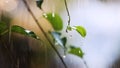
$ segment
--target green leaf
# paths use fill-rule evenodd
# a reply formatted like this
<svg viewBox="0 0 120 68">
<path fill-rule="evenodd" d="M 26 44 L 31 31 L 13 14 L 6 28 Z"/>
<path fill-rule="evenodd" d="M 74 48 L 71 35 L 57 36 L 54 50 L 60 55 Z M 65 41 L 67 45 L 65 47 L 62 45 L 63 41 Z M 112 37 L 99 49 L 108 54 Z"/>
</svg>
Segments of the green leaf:
<svg viewBox="0 0 120 68">
<path fill-rule="evenodd" d="M 84 27 L 80 26 L 75 26 L 75 30 L 83 37 L 87 36 L 86 35 L 86 31 Z"/>
<path fill-rule="evenodd" d="M 63 26 L 63 22 L 61 18 L 58 14 L 54 13 L 48 13 L 43 15 L 51 24 L 55 30 L 62 30 Z"/>
<path fill-rule="evenodd" d="M 36 3 L 39 8 L 42 9 L 41 6 L 44 0 L 36 0 Z"/>
<path fill-rule="evenodd" d="M 6 30 L 8 29 L 7 24 L 1 21 L 0 22 L 0 35 L 3 35 Z"/>
<path fill-rule="evenodd" d="M 71 50 L 67 53 L 73 54 L 79 57 L 83 58 L 84 53 L 83 52 L 81 49 L 82 48 L 79 48 L 71 46 L 70 49 Z"/>
<path fill-rule="evenodd" d="M 11 27 L 11 31 L 14 32 L 27 36 L 34 38 L 39 40 L 39 37 L 33 32 L 29 30 L 27 30 L 19 26 L 15 25 Z"/>
</svg>

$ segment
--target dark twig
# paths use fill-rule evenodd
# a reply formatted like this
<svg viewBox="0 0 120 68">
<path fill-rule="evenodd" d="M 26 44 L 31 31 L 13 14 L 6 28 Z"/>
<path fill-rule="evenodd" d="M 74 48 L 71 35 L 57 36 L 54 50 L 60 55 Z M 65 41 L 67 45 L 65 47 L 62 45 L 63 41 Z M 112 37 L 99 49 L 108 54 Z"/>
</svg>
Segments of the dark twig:
<svg viewBox="0 0 120 68">
<path fill-rule="evenodd" d="M 70 13 L 68 7 L 67 2 L 68 1 L 64 0 L 65 6 L 68 16 L 68 25 L 67 25 L 69 28 L 71 20 Z M 69 32 L 67 30 L 66 28 L 66 32 Z"/>
<path fill-rule="evenodd" d="M 67 68 L 67 66 L 60 54 L 57 50 L 53 43 L 51 41 L 48 36 L 45 32 L 44 30 L 39 23 L 39 21 L 38 21 L 33 13 L 30 8 L 26 0 L 23 0 L 24 3 L 28 11 L 31 15 L 34 20 L 38 26 L 39 28 L 40 29 L 47 40 L 56 53 L 62 62 L 65 67 L 66 68 Z"/>
<path fill-rule="evenodd" d="M 68 7 L 67 2 L 68 1 L 64 0 L 65 5 L 68 16 L 68 23 L 67 28 L 70 27 L 71 18 L 70 13 Z M 89 68 L 85 60 L 83 58 L 83 63 L 85 64 L 86 68 Z M 66 28 L 66 32 L 69 32 L 67 30 Z"/>
</svg>

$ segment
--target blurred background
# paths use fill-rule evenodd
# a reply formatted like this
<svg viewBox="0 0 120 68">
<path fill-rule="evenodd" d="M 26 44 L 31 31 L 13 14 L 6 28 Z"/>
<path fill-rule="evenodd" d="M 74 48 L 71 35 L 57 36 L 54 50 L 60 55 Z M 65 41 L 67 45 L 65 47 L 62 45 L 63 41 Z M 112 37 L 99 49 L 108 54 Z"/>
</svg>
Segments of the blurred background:
<svg viewBox="0 0 120 68">
<path fill-rule="evenodd" d="M 84 59 L 88 65 L 89 68 L 120 68 L 120 29 L 119 31 L 120 27 L 120 0 L 67 0 L 68 6 L 69 12 L 70 10 L 71 22 L 71 26 L 80 25 L 84 26 L 86 28 L 87 32 L 87 36 L 84 38 L 82 38 L 79 34 L 74 31 L 67 33 L 66 34 L 65 29 L 67 24 L 68 18 L 64 3 L 64 1 L 62 0 L 44 0 L 42 7 L 45 12 L 55 12 L 60 14 L 64 22 L 64 30 L 62 31 L 63 35 L 68 37 L 68 43 L 66 44 L 71 44 L 82 48 L 85 54 L 84 57 Z M 20 20 L 23 22 L 30 22 L 29 19 L 29 15 L 25 15 L 28 12 L 24 12 L 24 5 L 22 4 L 22 0 L 0 0 L 0 10 L 7 12 L 10 12 L 14 17 L 14 18 L 18 17 L 19 18 L 17 21 Z M 69 54 L 69 55 L 66 56 L 65 61 L 70 63 L 67 63 L 68 67 L 71 68 L 72 65 L 73 67 L 74 68 L 86 68 L 83 63 L 83 60 L 82 60 L 78 57 Z M 16 24 L 18 24 L 31 29 L 34 31 L 38 32 L 38 30 L 32 28 L 37 27 L 35 26 L 33 27 L 34 23 L 30 23 L 29 25 L 24 24 L 20 24 L 21 21 L 20 22 Z M 41 15 L 39 12 L 41 13 L 41 11 L 36 8 L 34 9 L 32 6 L 33 11 L 35 11 L 36 12 L 36 16 L 39 18 L 39 15 Z M 29 0 L 27 1 L 31 3 L 31 5 L 33 5 L 35 4 L 31 1 L 33 0 Z M 14 23 L 16 20 L 17 19 L 15 19 Z M 24 18 L 23 17 L 24 14 Z M 71 36 L 72 34 L 72 38 Z"/>
<path fill-rule="evenodd" d="M 69 39 L 70 43 L 78 46 L 82 47 L 84 52 L 85 52 L 85 56 L 84 57 L 87 63 L 88 63 L 88 67 L 93 68 L 120 68 L 119 60 L 120 55 L 119 51 L 120 53 L 120 30 L 119 32 L 120 26 L 120 7 L 120 0 L 73 0 L 75 1 L 70 0 L 68 1 L 72 1 L 69 4 L 69 8 L 71 16 L 71 25 L 82 25 L 86 28 L 87 32 L 87 34 L 86 38 L 82 39 L 83 44 L 81 46 L 81 41 L 79 35 L 78 35 L 74 32 L 73 31 L 71 35 L 73 34 L 72 38 Z M 66 23 L 67 17 L 64 16 L 66 13 L 66 11 L 62 13 L 63 18 Z"/>
</svg>

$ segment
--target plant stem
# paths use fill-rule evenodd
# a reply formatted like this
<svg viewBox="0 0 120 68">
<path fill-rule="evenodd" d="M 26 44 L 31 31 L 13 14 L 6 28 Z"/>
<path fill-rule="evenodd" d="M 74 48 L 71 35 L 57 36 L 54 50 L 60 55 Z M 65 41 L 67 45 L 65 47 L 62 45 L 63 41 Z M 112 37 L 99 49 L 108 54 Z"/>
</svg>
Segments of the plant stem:
<svg viewBox="0 0 120 68">
<path fill-rule="evenodd" d="M 56 53 L 62 62 L 65 67 L 66 68 L 67 68 L 67 66 L 60 54 L 57 50 L 53 43 L 51 41 L 48 36 L 45 32 L 44 30 L 39 23 L 39 21 L 38 21 L 33 13 L 30 8 L 26 0 L 23 0 L 24 3 L 26 8 L 27 8 L 28 12 L 29 12 L 36 23 L 41 31 L 42 31 L 43 34 L 49 43 Z"/>
<path fill-rule="evenodd" d="M 5 32 L 0 33 L 0 37 L 1 36 L 7 33 L 9 30 L 8 29 L 4 31 Z"/>
<path fill-rule="evenodd" d="M 71 19 L 70 14 L 68 7 L 67 2 L 68 1 L 64 0 L 65 6 L 67 12 L 68 18 L 68 25 L 66 26 L 70 26 Z M 66 32 L 69 32 L 67 30 L 66 28 Z"/>
<path fill-rule="evenodd" d="M 9 41 L 8 42 L 10 46 L 12 46 L 11 43 L 11 23 L 9 23 L 8 32 L 8 39 Z"/>
<path fill-rule="evenodd" d="M 67 28 L 69 27 L 72 28 L 70 26 L 71 18 L 70 13 L 68 7 L 67 2 L 68 1 L 64 0 L 65 5 L 68 16 L 68 23 Z M 85 64 L 86 68 L 89 68 L 85 60 L 83 58 L 83 63 Z M 66 29 L 66 32 L 69 32 L 67 30 L 69 29 Z M 74 28 L 73 28 L 72 29 L 76 29 Z"/>
</svg>

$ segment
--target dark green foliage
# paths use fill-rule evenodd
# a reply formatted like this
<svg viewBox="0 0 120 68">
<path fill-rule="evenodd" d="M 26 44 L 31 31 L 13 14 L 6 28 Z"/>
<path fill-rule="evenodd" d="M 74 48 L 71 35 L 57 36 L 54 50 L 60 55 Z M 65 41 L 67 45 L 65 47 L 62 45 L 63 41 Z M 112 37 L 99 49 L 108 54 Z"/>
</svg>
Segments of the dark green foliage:
<svg viewBox="0 0 120 68">
<path fill-rule="evenodd" d="M 29 30 L 27 30 L 19 26 L 15 25 L 11 27 L 11 31 L 17 33 L 27 36 L 32 37 L 36 39 L 39 39 L 39 37 L 33 32 Z"/>
<path fill-rule="evenodd" d="M 66 47 L 67 38 L 66 37 L 62 37 L 64 38 L 61 38 L 62 44 L 63 42 L 64 47 Z"/>
<path fill-rule="evenodd" d="M 1 21 L 0 22 L 0 35 L 3 35 L 5 31 L 6 31 L 8 27 L 7 27 L 6 23 L 5 23 Z"/>
<path fill-rule="evenodd" d="M 11 19 L 9 17 L 2 14 L 0 20 L 0 35 L 4 35 L 8 30 Z"/>
<path fill-rule="evenodd" d="M 42 9 L 42 7 L 41 7 L 44 0 L 36 0 L 36 3 L 39 8 Z"/>
<path fill-rule="evenodd" d="M 14 32 L 19 33 L 25 35 L 27 35 L 27 33 L 24 28 L 23 28 L 19 26 L 15 25 L 16 26 L 12 26 L 11 31 Z"/>
</svg>

